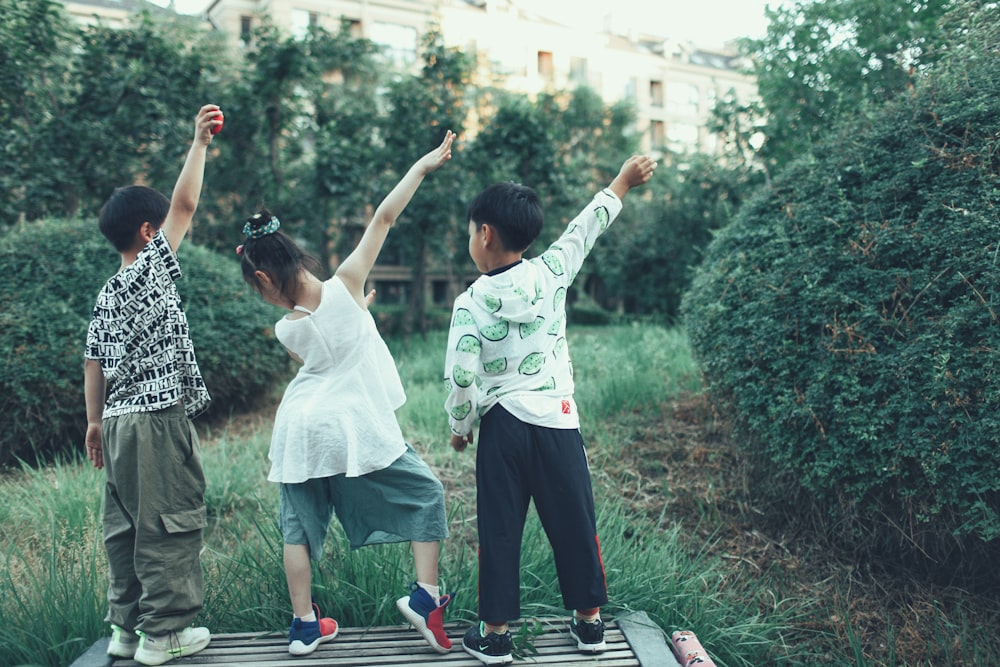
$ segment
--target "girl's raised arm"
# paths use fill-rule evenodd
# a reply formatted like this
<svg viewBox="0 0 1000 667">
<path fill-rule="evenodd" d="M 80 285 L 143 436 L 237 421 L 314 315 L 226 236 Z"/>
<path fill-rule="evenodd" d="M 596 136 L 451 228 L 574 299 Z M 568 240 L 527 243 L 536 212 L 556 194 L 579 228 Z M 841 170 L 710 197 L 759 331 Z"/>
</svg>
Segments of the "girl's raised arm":
<svg viewBox="0 0 1000 667">
<path fill-rule="evenodd" d="M 416 161 L 403 177 L 378 206 L 358 245 L 336 270 L 336 274 L 344 283 L 359 305 L 365 307 L 364 285 L 388 234 L 390 228 L 409 202 L 426 175 L 438 169 L 451 158 L 451 147 L 456 135 L 449 129 L 440 145 Z"/>
</svg>

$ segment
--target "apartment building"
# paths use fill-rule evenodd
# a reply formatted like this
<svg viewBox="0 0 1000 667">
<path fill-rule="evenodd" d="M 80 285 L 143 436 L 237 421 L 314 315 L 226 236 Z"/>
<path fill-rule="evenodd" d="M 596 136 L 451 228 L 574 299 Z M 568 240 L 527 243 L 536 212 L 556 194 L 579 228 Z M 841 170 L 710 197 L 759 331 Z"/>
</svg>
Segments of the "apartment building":
<svg viewBox="0 0 1000 667">
<path fill-rule="evenodd" d="M 294 35 L 304 35 L 311 25 L 337 31 L 343 18 L 351 22 L 354 34 L 378 42 L 397 65 L 416 65 L 421 37 L 431 23 L 439 24 L 446 44 L 476 55 L 478 80 L 533 95 L 545 90 L 569 89 L 585 83 L 610 104 L 626 99 L 633 102 L 637 111 L 637 126 L 643 151 L 699 152 L 717 153 L 716 138 L 707 130 L 707 121 L 716 100 L 731 94 L 743 102 L 756 97 L 755 80 L 741 72 L 739 56 L 732 47 L 705 48 L 655 35 L 618 34 L 611 30 L 581 30 L 533 8 L 531 0 L 210 0 L 204 13 L 213 27 L 231 36 L 234 45 L 249 43 L 253 28 L 265 15 L 276 25 Z"/>
<path fill-rule="evenodd" d="M 74 21 L 81 25 L 94 25 L 98 23 L 115 28 L 120 28 L 127 25 L 132 16 L 142 11 L 148 11 L 152 13 L 161 13 L 171 11 L 145 0 L 64 0 L 63 5 L 68 16 Z"/>
<path fill-rule="evenodd" d="M 530 0 L 206 0 L 203 16 L 211 28 L 228 34 L 235 47 L 249 43 L 253 29 L 266 16 L 281 29 L 300 37 L 315 25 L 335 32 L 344 18 L 350 22 L 354 34 L 380 44 L 393 63 L 405 67 L 418 64 L 420 38 L 432 22 L 440 26 L 446 44 L 476 55 L 479 81 L 534 95 L 544 90 L 570 89 L 583 83 L 596 91 L 608 104 L 629 99 L 635 106 L 642 151 L 695 152 L 718 153 L 716 137 L 707 130 L 707 121 L 717 100 L 730 94 L 745 103 L 757 97 L 755 80 L 741 71 L 741 59 L 731 46 L 705 47 L 653 34 L 623 34 L 608 27 L 600 31 L 579 29 L 539 11 Z M 70 16 L 84 25 L 98 21 L 111 26 L 124 26 L 132 15 L 143 10 L 158 12 L 171 11 L 145 0 L 67 0 L 63 3 Z"/>
</svg>

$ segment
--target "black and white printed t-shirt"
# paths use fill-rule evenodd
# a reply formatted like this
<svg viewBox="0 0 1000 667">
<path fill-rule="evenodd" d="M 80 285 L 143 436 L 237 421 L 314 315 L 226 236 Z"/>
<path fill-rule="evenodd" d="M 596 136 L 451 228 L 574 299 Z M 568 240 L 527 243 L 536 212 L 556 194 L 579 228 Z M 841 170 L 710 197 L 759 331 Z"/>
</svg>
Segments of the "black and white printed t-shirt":
<svg viewBox="0 0 1000 667">
<path fill-rule="evenodd" d="M 177 258 L 161 230 L 138 254 L 134 262 L 124 267 L 105 284 L 98 296 L 86 340 L 86 357 L 100 362 L 107 384 L 107 394 L 104 417 L 112 417 L 130 413 L 157 411 L 182 402 L 188 416 L 193 417 L 205 409 L 211 400 L 198 366 L 188 324 L 175 283 L 182 275 Z"/>
</svg>

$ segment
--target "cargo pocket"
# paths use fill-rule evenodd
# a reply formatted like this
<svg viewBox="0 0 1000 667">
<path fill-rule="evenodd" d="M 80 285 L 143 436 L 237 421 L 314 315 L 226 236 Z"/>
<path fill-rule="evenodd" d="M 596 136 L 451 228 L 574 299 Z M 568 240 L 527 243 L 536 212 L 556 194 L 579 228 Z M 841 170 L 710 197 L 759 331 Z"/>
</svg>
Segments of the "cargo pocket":
<svg viewBox="0 0 1000 667">
<path fill-rule="evenodd" d="M 207 524 L 207 507 L 203 505 L 194 509 L 168 513 L 161 513 L 160 518 L 167 533 L 172 534 L 189 532 L 204 529 Z"/>
</svg>

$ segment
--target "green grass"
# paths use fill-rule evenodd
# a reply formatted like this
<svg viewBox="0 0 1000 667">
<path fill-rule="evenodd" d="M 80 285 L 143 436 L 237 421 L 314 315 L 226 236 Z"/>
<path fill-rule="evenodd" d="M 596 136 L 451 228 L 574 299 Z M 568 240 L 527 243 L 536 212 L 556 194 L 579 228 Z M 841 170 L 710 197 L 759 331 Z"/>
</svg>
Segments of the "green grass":
<svg viewBox="0 0 1000 667">
<path fill-rule="evenodd" d="M 658 327 L 621 326 L 570 331 L 583 431 L 592 460 L 599 527 L 611 598 L 605 614 L 643 610 L 665 630 L 694 629 L 720 667 L 828 664 L 907 665 L 903 656 L 880 663 L 866 659 L 861 632 L 848 623 L 849 635 L 840 637 L 817 619 L 849 614 L 842 601 L 803 596 L 787 583 L 788 572 L 734 568 L 717 537 L 728 519 L 722 510 L 707 503 L 697 530 L 684 529 L 673 517 L 639 511 L 623 497 L 624 485 L 647 484 L 650 493 L 669 499 L 684 491 L 625 466 L 627 447 L 643 424 L 655 425 L 674 399 L 701 390 L 698 371 L 682 332 Z M 64 460 L 43 469 L 24 469 L 0 480 L 0 665 L 67 665 L 107 631 L 104 620 L 107 577 L 100 528 L 103 474 L 84 461 Z M 217 632 L 284 630 L 290 617 L 282 565 L 276 487 L 266 482 L 270 414 L 219 425 L 200 425 L 210 520 L 203 557 L 207 589 L 204 609 L 197 620 Z M 441 551 L 441 577 L 448 591 L 457 594 L 449 618 L 471 620 L 475 617 L 477 579 L 473 450 L 458 454 L 449 448 L 442 379 L 444 333 L 423 338 L 391 343 L 409 399 L 399 414 L 404 433 L 446 484 L 451 535 Z M 347 627 L 401 623 L 393 603 L 414 575 L 408 545 L 388 545 L 351 551 L 335 521 L 322 562 L 315 569 L 315 594 L 320 607 Z M 538 619 L 564 616 L 549 547 L 537 519 L 530 514 L 522 550 L 522 605 L 526 654 Z M 966 643 L 971 664 L 999 664 L 993 647 L 972 641 L 988 627 L 974 609 L 957 606 L 936 611 L 928 628 Z"/>
</svg>

